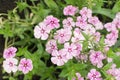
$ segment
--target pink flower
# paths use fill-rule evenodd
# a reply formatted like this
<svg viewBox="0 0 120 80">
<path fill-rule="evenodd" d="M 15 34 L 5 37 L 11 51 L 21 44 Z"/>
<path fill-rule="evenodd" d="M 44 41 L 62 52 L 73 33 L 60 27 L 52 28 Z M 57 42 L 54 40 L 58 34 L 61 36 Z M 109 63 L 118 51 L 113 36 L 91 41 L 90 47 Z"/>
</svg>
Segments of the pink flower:
<svg viewBox="0 0 120 80">
<path fill-rule="evenodd" d="M 56 50 L 52 52 L 52 56 L 51 59 L 52 63 L 56 64 L 57 66 L 61 66 L 65 64 L 68 60 L 66 57 L 66 53 L 63 49 L 58 51 Z"/>
<path fill-rule="evenodd" d="M 74 43 L 68 44 L 70 43 L 65 43 L 64 45 L 64 49 L 66 53 L 66 56 L 68 59 L 72 59 L 73 57 L 74 55 L 74 57 L 79 55 L 81 53 L 77 53 L 78 51 L 77 52 L 77 47 Z"/>
<path fill-rule="evenodd" d="M 118 36 L 118 31 L 116 30 L 114 31 L 112 31 L 109 35 L 108 33 L 105 40 L 105 44 L 108 46 L 112 46 L 116 43 Z"/>
<path fill-rule="evenodd" d="M 67 28 L 71 30 L 73 26 L 74 28 L 75 24 L 75 23 L 71 17 L 66 18 L 68 19 L 64 19 L 62 23 L 63 23 L 63 27 L 66 28 Z"/>
<path fill-rule="evenodd" d="M 92 10 L 88 9 L 87 7 L 83 7 L 80 11 L 79 14 L 80 12 L 81 16 L 89 18 L 92 16 Z"/>
<path fill-rule="evenodd" d="M 77 17 L 76 26 L 77 26 L 81 28 L 82 29 L 84 29 L 85 28 L 87 24 L 86 19 L 87 21 L 87 18 L 79 16 Z"/>
<path fill-rule="evenodd" d="M 116 30 L 116 28 L 115 24 L 111 23 L 106 23 L 104 26 L 108 32 L 115 30 Z"/>
<path fill-rule="evenodd" d="M 115 18 L 120 19 L 120 12 L 118 12 L 115 17 Z"/>
<path fill-rule="evenodd" d="M 104 80 L 101 78 L 101 74 L 97 71 L 95 70 L 97 69 L 91 69 L 87 76 L 88 79 L 91 80 Z"/>
<path fill-rule="evenodd" d="M 118 19 L 119 18 L 115 18 L 113 21 L 113 23 L 117 26 L 115 27 L 120 28 L 120 18 Z"/>
<path fill-rule="evenodd" d="M 90 52 L 90 56 L 89 57 L 90 61 L 93 65 L 99 67 L 97 68 L 101 68 L 103 65 L 102 60 L 106 58 L 105 57 L 100 51 L 95 51 L 91 50 Z"/>
<path fill-rule="evenodd" d="M 65 43 L 65 42 L 70 40 L 71 36 L 72 35 L 71 30 L 67 29 L 62 29 L 58 30 L 55 34 L 54 38 L 59 41 L 57 42 L 59 43 Z"/>
<path fill-rule="evenodd" d="M 56 40 L 49 40 L 46 45 L 46 51 L 51 54 L 54 50 L 57 50 L 57 45 Z"/>
<path fill-rule="evenodd" d="M 74 16 L 77 11 L 77 7 L 71 6 L 73 5 L 67 5 L 69 6 L 65 7 L 63 11 L 64 15 L 67 15 Z"/>
<path fill-rule="evenodd" d="M 42 21 L 41 23 L 38 24 L 40 25 L 35 26 L 34 30 L 34 34 L 35 38 L 38 38 L 36 39 L 41 38 L 41 40 L 46 40 L 48 37 L 48 35 L 50 32 L 49 28 L 48 30 L 46 26 Z"/>
<path fill-rule="evenodd" d="M 74 34 L 74 38 L 73 36 L 71 40 L 73 42 L 79 42 L 85 40 L 84 36 L 82 34 L 80 29 L 79 28 L 75 28 L 73 34 Z"/>
<path fill-rule="evenodd" d="M 82 51 L 82 43 L 81 45 L 78 41 L 78 43 L 74 43 L 76 47 L 77 53 L 81 53 L 79 52 Z"/>
<path fill-rule="evenodd" d="M 97 32 L 93 35 L 93 39 L 95 42 L 99 42 L 101 36 L 99 32 Z"/>
<path fill-rule="evenodd" d="M 89 23 L 93 25 L 94 25 L 96 30 L 102 30 L 103 29 L 103 25 L 98 18 L 99 17 L 93 16 L 95 17 L 90 17 L 88 20 Z"/>
<path fill-rule="evenodd" d="M 71 79 L 74 80 L 84 80 L 84 78 L 80 76 L 82 75 L 80 73 L 76 73 L 76 79 L 75 77 Z"/>
<path fill-rule="evenodd" d="M 58 18 L 52 16 L 51 14 L 50 16 L 47 16 L 44 20 L 45 25 L 46 23 L 47 28 L 51 30 L 51 29 L 58 28 L 60 27 L 59 20 L 60 19 L 56 19 Z"/>
<path fill-rule="evenodd" d="M 88 55 L 86 54 L 81 53 L 80 55 L 79 53 L 79 55 L 75 57 L 78 61 L 82 61 L 87 62 L 88 58 Z"/>
<path fill-rule="evenodd" d="M 90 17 L 88 20 L 88 22 L 92 24 L 93 25 L 94 25 L 100 22 L 98 18 L 99 17 L 93 16 L 95 17 Z"/>
<path fill-rule="evenodd" d="M 114 80 L 119 80 L 120 78 L 120 68 L 116 68 L 116 64 L 112 64 L 111 68 L 108 70 L 107 69 L 107 74 L 108 74 L 114 77 L 116 79 Z"/>
<path fill-rule="evenodd" d="M 5 59 L 12 58 L 16 55 L 17 48 L 13 47 L 11 47 L 9 48 L 4 50 L 3 55 L 3 56 Z"/>
<path fill-rule="evenodd" d="M 113 62 L 113 58 L 109 58 L 108 56 L 107 61 L 108 63 Z"/>
<path fill-rule="evenodd" d="M 96 30 L 102 30 L 104 27 L 102 23 L 103 22 L 100 22 L 94 25 Z"/>
<path fill-rule="evenodd" d="M 85 27 L 83 32 L 88 35 L 93 35 L 96 31 L 96 30 L 92 25 L 88 24 L 87 23 L 86 27 Z"/>
<path fill-rule="evenodd" d="M 15 58 L 9 58 L 3 61 L 3 66 L 4 70 L 8 73 L 14 72 L 14 73 L 18 70 L 17 66 L 18 60 Z"/>
<path fill-rule="evenodd" d="M 32 61 L 29 59 L 24 58 L 22 59 L 21 59 L 18 67 L 19 71 L 21 71 L 25 74 L 27 74 L 30 70 L 31 72 L 33 68 Z"/>
</svg>

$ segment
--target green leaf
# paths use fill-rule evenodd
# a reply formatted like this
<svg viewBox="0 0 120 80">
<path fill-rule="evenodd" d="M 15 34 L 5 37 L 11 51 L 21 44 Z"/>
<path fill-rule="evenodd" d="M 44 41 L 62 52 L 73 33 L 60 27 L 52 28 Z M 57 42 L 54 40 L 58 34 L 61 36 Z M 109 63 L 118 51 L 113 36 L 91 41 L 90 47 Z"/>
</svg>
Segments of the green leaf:
<svg viewBox="0 0 120 80">
<path fill-rule="evenodd" d="M 12 77 L 9 77 L 9 80 L 16 80 Z"/>
<path fill-rule="evenodd" d="M 113 63 L 109 63 L 105 65 L 102 69 L 105 71 L 107 71 L 109 68 L 110 70 L 110 68 Z"/>
<path fill-rule="evenodd" d="M 32 80 L 32 73 L 30 72 L 28 73 L 24 76 L 24 80 Z"/>
<path fill-rule="evenodd" d="M 65 0 L 66 3 L 69 4 L 75 5 L 75 2 L 77 1 L 73 0 Z"/>
<path fill-rule="evenodd" d="M 109 49 L 108 53 L 107 51 L 107 57 L 114 58 L 116 56 L 112 49 Z"/>
<path fill-rule="evenodd" d="M 120 11 L 120 0 L 118 1 L 117 1 L 112 9 L 113 12 L 116 13 Z"/>
<path fill-rule="evenodd" d="M 49 8 L 56 9 L 57 11 L 58 7 L 54 0 L 44 0 L 44 1 Z"/>
<path fill-rule="evenodd" d="M 77 63 L 79 64 L 74 64 L 74 67 L 76 71 L 78 71 L 86 68 L 88 66 L 85 64 Z"/>
<path fill-rule="evenodd" d="M 28 4 L 25 2 L 17 2 L 17 5 L 20 11 L 20 12 L 26 8 L 27 6 L 28 8 Z"/>
<path fill-rule="evenodd" d="M 111 9 L 101 8 L 97 9 L 93 9 L 93 13 L 95 13 L 99 14 L 104 15 L 112 19 L 113 19 L 115 15 L 112 11 Z"/>
<path fill-rule="evenodd" d="M 3 34 L 5 38 L 6 37 L 13 37 L 14 34 L 12 30 L 11 30 L 13 26 L 11 26 L 7 21 L 4 25 L 4 26 L 5 27 L 0 29 L 0 34 Z"/>
</svg>

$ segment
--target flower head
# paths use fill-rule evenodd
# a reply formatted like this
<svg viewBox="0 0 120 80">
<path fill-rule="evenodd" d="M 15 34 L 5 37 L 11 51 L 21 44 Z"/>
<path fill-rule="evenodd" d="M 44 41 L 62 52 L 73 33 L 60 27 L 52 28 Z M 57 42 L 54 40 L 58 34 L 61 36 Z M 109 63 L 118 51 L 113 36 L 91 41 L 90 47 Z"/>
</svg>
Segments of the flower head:
<svg viewBox="0 0 120 80">
<path fill-rule="evenodd" d="M 23 58 L 22 60 L 21 58 L 18 68 L 18 70 L 24 72 L 22 73 L 26 74 L 33 69 L 32 61 L 29 59 Z"/>
<path fill-rule="evenodd" d="M 18 69 L 17 65 L 18 61 L 16 58 L 9 58 L 3 61 L 3 67 L 4 69 L 7 73 L 16 72 Z"/>
<path fill-rule="evenodd" d="M 16 54 L 17 48 L 13 47 L 12 47 L 5 49 L 3 53 L 3 56 L 5 59 L 9 58 L 13 58 Z"/>
<path fill-rule="evenodd" d="M 68 15 L 72 16 L 75 15 L 76 11 L 77 13 L 77 7 L 75 7 L 71 5 L 70 5 L 66 7 L 65 7 L 63 11 L 64 15 Z"/>
<path fill-rule="evenodd" d="M 100 51 L 94 51 L 92 50 L 91 49 L 89 58 L 90 60 L 93 65 L 99 67 L 97 68 L 101 68 L 103 65 L 102 60 L 106 58 L 105 57 Z"/>
<path fill-rule="evenodd" d="M 111 23 L 106 23 L 104 26 L 108 32 L 115 30 L 116 30 L 116 28 L 115 24 Z"/>
<path fill-rule="evenodd" d="M 86 27 L 87 23 L 86 19 L 87 21 L 87 18 L 79 16 L 77 17 L 76 26 L 77 26 L 81 28 L 82 29 L 84 29 Z"/>
<path fill-rule="evenodd" d="M 63 23 L 63 27 L 65 28 L 72 29 L 73 26 L 74 28 L 75 24 L 75 23 L 71 17 L 66 18 L 68 19 L 64 19 L 62 23 Z"/>
<path fill-rule="evenodd" d="M 72 34 L 71 30 L 67 29 L 61 29 L 59 30 L 55 33 L 55 34 L 54 38 L 59 41 L 57 42 L 59 43 L 65 43 L 65 42 L 70 40 Z"/>
<path fill-rule="evenodd" d="M 97 69 L 91 69 L 87 76 L 88 79 L 91 80 L 104 80 L 101 78 L 101 74 L 97 71 L 95 70 Z"/>
<path fill-rule="evenodd" d="M 73 42 L 77 42 L 85 40 L 84 36 L 82 34 L 80 29 L 79 28 L 75 28 L 73 34 L 74 34 L 74 38 L 73 36 L 71 40 Z"/>
<path fill-rule="evenodd" d="M 47 29 L 53 30 L 51 29 L 58 28 L 60 27 L 59 20 L 60 19 L 56 19 L 58 18 L 52 16 L 53 15 L 47 16 L 44 20 L 45 25 L 46 23 Z"/>
<path fill-rule="evenodd" d="M 49 40 L 46 45 L 46 51 L 49 53 L 51 53 L 55 50 L 57 50 L 57 45 L 56 40 Z"/>
<path fill-rule="evenodd" d="M 70 43 L 65 43 L 64 45 L 64 49 L 66 53 L 66 57 L 69 59 L 72 59 L 73 57 L 74 55 L 74 57 L 79 55 L 81 53 L 76 53 L 78 52 L 77 47 L 74 43 L 68 44 Z"/>
<path fill-rule="evenodd" d="M 87 7 L 83 7 L 80 11 L 79 14 L 80 12 L 81 16 L 89 18 L 92 16 L 92 10 L 88 9 Z"/>
<path fill-rule="evenodd" d="M 110 33 L 106 35 L 105 44 L 108 46 L 113 46 L 117 41 L 118 36 L 118 32 L 119 31 L 115 30 Z"/>
<path fill-rule="evenodd" d="M 40 25 L 35 26 L 34 30 L 34 34 L 35 38 L 41 38 L 42 40 L 46 40 L 48 37 L 48 35 L 50 32 L 49 28 L 48 30 L 46 26 L 42 21 L 41 23 L 38 24 Z"/>
<path fill-rule="evenodd" d="M 84 79 L 82 76 L 81 78 L 81 74 L 77 72 L 76 75 L 76 79 L 75 77 L 71 79 L 74 80 L 84 80 Z"/>
<path fill-rule="evenodd" d="M 54 52 L 53 50 L 51 59 L 52 63 L 53 63 L 59 66 L 61 66 L 65 64 L 68 60 L 66 57 L 66 53 L 63 49 L 58 51 L 56 49 Z"/>
</svg>

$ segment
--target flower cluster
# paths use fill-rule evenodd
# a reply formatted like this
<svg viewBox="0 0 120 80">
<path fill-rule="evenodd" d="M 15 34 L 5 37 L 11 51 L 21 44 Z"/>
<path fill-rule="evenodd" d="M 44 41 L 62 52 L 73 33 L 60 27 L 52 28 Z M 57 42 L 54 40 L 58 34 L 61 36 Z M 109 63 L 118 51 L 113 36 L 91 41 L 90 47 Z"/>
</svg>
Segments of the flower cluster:
<svg viewBox="0 0 120 80">
<path fill-rule="evenodd" d="M 77 7 L 70 5 L 66 7 L 65 7 L 63 11 L 64 16 L 68 18 L 63 19 L 60 25 L 60 20 L 55 17 L 51 16 L 53 15 L 48 16 L 34 28 L 34 34 L 35 38 L 39 38 L 42 40 L 48 40 L 46 44 L 46 51 L 51 55 L 51 59 L 52 63 L 57 65 L 60 66 L 61 66 L 68 62 L 69 60 L 74 58 L 79 61 L 90 62 L 91 64 L 92 65 L 97 67 L 98 68 L 102 68 L 104 65 L 103 60 L 107 60 L 107 58 L 109 62 L 111 61 L 110 58 L 108 58 L 106 54 L 110 47 L 114 45 L 117 42 L 118 36 L 119 31 L 118 30 L 120 27 L 120 13 L 118 13 L 113 21 L 105 24 L 102 23 L 97 16 L 93 16 L 92 14 L 92 10 L 87 8 L 88 7 L 83 7 L 80 11 Z M 100 72 L 96 71 L 96 69 L 91 69 L 89 73 L 88 74 L 87 79 L 92 80 L 102 80 Z M 76 73 L 78 80 L 84 80 L 79 73 Z M 100 31 L 104 29 L 105 30 L 107 34 L 105 35 Z M 103 45 L 101 45 L 101 42 L 103 42 Z M 87 47 L 84 46 L 88 45 L 87 46 Z M 72 79 L 75 80 L 75 78 Z M 105 36 L 105 40 L 104 38 Z"/>
<path fill-rule="evenodd" d="M 17 50 L 18 49 L 14 47 L 10 47 L 10 48 L 5 49 L 3 55 L 3 56 L 5 59 L 3 62 L 3 66 L 4 70 L 8 73 L 14 72 L 14 73 L 19 70 L 20 71 L 21 71 L 25 74 L 32 70 L 33 68 L 32 61 L 29 59 L 24 58 L 20 60 L 20 62 L 18 66 L 18 61 L 15 57 Z"/>
<path fill-rule="evenodd" d="M 113 64 L 109 70 L 108 69 L 107 73 L 115 78 L 115 80 L 119 80 L 120 78 L 120 68 L 116 68 L 116 64 Z"/>
</svg>

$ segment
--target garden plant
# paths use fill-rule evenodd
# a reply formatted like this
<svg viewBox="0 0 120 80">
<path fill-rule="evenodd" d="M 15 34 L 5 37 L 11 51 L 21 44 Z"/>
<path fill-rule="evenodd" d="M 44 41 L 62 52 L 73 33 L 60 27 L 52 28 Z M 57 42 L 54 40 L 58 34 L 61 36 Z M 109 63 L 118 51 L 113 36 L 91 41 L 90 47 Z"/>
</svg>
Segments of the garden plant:
<svg viewBox="0 0 120 80">
<path fill-rule="evenodd" d="M 0 13 L 0 34 L 4 36 L 5 41 L 4 45 L 4 49 L 0 58 L 0 62 L 2 70 L 1 74 L 3 80 L 120 80 L 120 0 L 19 0 L 15 2 L 17 6 L 12 10 L 11 10 L 6 13 Z"/>
</svg>

